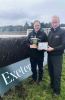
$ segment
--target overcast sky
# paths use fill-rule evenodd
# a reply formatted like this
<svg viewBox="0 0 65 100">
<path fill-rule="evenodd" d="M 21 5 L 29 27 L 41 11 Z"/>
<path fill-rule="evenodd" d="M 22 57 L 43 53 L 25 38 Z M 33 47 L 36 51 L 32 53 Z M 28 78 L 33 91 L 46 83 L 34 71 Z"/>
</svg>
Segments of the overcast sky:
<svg viewBox="0 0 65 100">
<path fill-rule="evenodd" d="M 5 25 L 22 25 L 22 24 L 24 25 L 26 21 L 29 23 L 35 20 L 36 19 L 40 20 L 42 22 L 46 22 L 44 23 L 49 22 L 50 22 L 52 16 L 54 15 L 58 15 L 60 17 L 61 23 L 65 23 L 65 0 L 0 0 L 0 26 Z"/>
</svg>

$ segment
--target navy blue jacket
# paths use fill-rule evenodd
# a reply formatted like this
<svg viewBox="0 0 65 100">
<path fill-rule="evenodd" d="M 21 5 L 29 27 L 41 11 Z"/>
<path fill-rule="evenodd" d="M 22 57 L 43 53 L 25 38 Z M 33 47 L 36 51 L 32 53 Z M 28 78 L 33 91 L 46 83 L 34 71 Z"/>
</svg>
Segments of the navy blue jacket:
<svg viewBox="0 0 65 100">
<path fill-rule="evenodd" d="M 48 45 L 54 48 L 54 51 L 50 52 L 48 52 L 49 54 L 54 55 L 62 55 L 64 51 L 65 47 L 65 30 L 61 29 L 60 26 L 58 27 L 54 30 L 52 27 L 50 33 L 49 31 L 48 40 Z"/>
<path fill-rule="evenodd" d="M 28 47 L 29 47 L 31 43 L 30 40 L 30 39 L 35 37 L 39 39 L 41 43 L 42 42 L 47 42 L 47 37 L 45 33 L 43 31 L 39 30 L 37 33 L 33 30 L 30 34 L 29 32 L 28 39 Z M 30 48 L 30 56 L 33 60 L 33 58 L 39 59 L 44 57 L 44 51 L 43 50 L 33 49 Z"/>
</svg>

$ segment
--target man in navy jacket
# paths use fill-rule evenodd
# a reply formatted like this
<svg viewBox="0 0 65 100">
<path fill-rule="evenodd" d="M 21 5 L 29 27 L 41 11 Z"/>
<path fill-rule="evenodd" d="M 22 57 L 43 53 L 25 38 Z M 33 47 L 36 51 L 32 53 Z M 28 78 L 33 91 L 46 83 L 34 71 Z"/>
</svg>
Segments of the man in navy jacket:
<svg viewBox="0 0 65 100">
<path fill-rule="evenodd" d="M 55 95 L 59 95 L 60 93 L 60 85 L 61 81 L 60 83 L 61 78 L 62 66 L 63 54 L 65 47 L 65 30 L 61 29 L 60 26 L 60 20 L 58 16 L 54 16 L 52 17 L 51 26 L 51 31 L 49 32 L 48 39 L 48 46 L 49 44 L 48 51 L 48 68 L 50 77 L 51 83 L 50 82 L 51 88 L 52 88 Z"/>
</svg>

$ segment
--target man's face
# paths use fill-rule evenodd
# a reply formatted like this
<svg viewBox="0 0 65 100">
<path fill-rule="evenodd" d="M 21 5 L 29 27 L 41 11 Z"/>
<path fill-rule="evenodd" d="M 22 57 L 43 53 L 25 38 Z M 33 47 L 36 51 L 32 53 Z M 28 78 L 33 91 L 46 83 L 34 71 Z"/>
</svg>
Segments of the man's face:
<svg viewBox="0 0 65 100">
<path fill-rule="evenodd" d="M 41 26 L 39 22 L 35 22 L 34 24 L 34 28 L 35 32 L 38 32 L 39 31 Z"/>
<path fill-rule="evenodd" d="M 58 27 L 60 24 L 60 22 L 58 18 L 52 18 L 52 20 L 51 24 L 54 29 Z"/>
</svg>

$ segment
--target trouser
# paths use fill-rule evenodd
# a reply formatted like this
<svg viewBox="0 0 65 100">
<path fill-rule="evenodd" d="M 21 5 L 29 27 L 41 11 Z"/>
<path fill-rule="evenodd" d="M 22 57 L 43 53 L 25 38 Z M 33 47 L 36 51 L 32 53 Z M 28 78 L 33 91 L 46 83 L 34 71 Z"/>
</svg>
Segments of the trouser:
<svg viewBox="0 0 65 100">
<path fill-rule="evenodd" d="M 34 59 L 30 58 L 31 67 L 32 75 L 33 80 L 35 81 L 39 80 L 37 81 L 41 81 L 43 76 L 43 59 Z M 38 71 L 37 68 L 37 64 L 38 66 Z M 37 72 L 38 72 L 38 73 L 37 74 Z"/>
<path fill-rule="evenodd" d="M 57 55 L 53 56 L 55 55 L 51 56 L 53 55 L 48 55 L 48 68 L 51 82 L 51 87 L 53 88 L 54 92 L 60 94 L 60 84 L 61 86 L 60 82 L 61 84 L 60 80 L 61 82 L 61 78 L 62 66 L 62 60 L 63 56 L 61 55 L 59 55 L 55 56 Z"/>
</svg>

